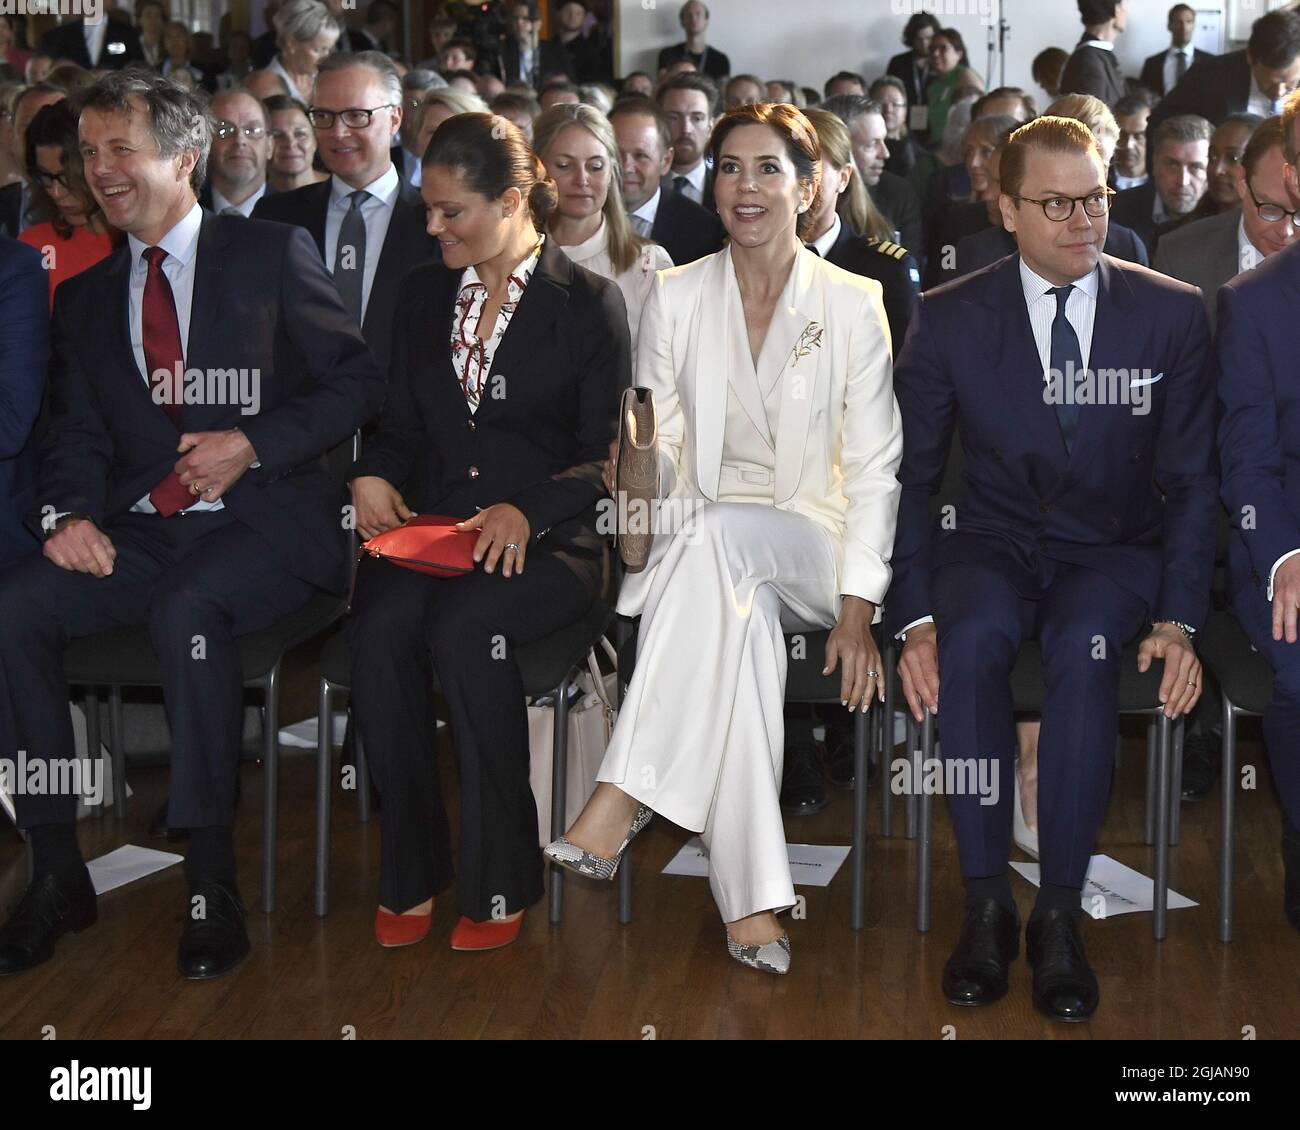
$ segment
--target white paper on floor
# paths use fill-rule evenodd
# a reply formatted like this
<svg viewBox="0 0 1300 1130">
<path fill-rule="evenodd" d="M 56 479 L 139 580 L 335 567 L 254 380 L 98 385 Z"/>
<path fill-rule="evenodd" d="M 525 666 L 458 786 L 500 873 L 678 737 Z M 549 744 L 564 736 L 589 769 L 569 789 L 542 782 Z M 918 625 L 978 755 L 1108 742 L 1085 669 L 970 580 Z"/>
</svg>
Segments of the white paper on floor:
<svg viewBox="0 0 1300 1130">
<path fill-rule="evenodd" d="M 87 866 L 96 894 L 100 895 L 157 872 L 182 861 L 184 857 L 178 854 L 131 845 L 126 845 L 103 856 L 88 861 Z"/>
<path fill-rule="evenodd" d="M 851 850 L 849 846 L 825 845 L 787 844 L 792 880 L 795 885 L 827 887 Z M 708 877 L 708 854 L 699 837 L 693 837 L 679 851 L 664 869 L 662 874 L 695 877 Z"/>
<path fill-rule="evenodd" d="M 1121 914 L 1154 911 L 1154 880 L 1106 855 L 1093 855 L 1082 891 L 1081 903 L 1084 912 L 1095 918 L 1110 917 Z M 1040 864 L 1013 862 L 1009 865 L 1034 886 L 1040 886 Z M 1196 902 L 1170 889 L 1167 893 L 1167 907 L 1172 910 L 1198 906 Z"/>
<path fill-rule="evenodd" d="M 318 718 L 314 716 L 280 729 L 278 736 L 280 744 L 293 748 L 317 749 L 318 745 Z M 347 722 L 347 714 L 335 712 L 332 717 L 332 746 L 341 747 L 345 737 Z M 438 719 L 436 727 L 440 728 L 445 725 L 444 721 Z"/>
</svg>

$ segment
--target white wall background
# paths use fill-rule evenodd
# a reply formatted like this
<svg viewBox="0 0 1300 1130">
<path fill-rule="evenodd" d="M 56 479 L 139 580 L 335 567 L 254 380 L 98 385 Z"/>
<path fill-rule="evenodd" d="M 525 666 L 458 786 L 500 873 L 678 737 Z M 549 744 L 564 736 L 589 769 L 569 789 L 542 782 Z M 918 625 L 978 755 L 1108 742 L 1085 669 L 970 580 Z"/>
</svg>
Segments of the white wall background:
<svg viewBox="0 0 1300 1130">
<path fill-rule="evenodd" d="M 890 57 L 903 50 L 900 34 L 908 16 L 915 10 L 935 12 L 942 25 L 955 27 L 965 40 L 971 65 L 984 77 L 989 88 L 1000 83 L 998 74 L 988 80 L 988 24 L 996 25 L 999 8 L 1010 26 L 1005 65 L 1006 84 L 1024 87 L 1043 104 L 1043 94 L 1031 80 L 1031 59 L 1049 45 L 1071 50 L 1083 32 L 1074 0 L 708 0 L 711 13 L 710 43 L 729 54 L 734 71 L 754 73 L 765 79 L 788 78 L 820 90 L 827 77 L 844 68 L 864 74 L 869 81 L 883 73 Z M 683 39 L 678 19 L 679 0 L 618 0 L 621 74 L 643 69 L 653 74 L 659 49 Z M 1129 13 L 1127 29 L 1116 45 L 1123 72 L 1136 78 L 1143 59 L 1167 46 L 1166 16 L 1174 0 L 1125 0 Z M 1267 8 L 1283 7 L 1284 0 L 1188 0 L 1213 23 L 1220 19 L 1225 31 L 1232 19 L 1244 16 L 1246 25 Z"/>
</svg>

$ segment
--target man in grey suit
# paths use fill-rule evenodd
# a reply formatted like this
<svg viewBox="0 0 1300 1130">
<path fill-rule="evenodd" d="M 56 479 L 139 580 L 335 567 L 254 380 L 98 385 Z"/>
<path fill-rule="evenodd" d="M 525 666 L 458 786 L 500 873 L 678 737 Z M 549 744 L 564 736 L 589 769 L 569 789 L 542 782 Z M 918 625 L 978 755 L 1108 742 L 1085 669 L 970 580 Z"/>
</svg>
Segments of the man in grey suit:
<svg viewBox="0 0 1300 1130">
<path fill-rule="evenodd" d="M 1288 246 L 1295 239 L 1294 213 L 1284 177 L 1285 163 L 1281 117 L 1271 117 L 1257 128 L 1235 173 L 1241 207 L 1190 223 L 1163 236 L 1158 245 L 1155 269 L 1200 288 L 1213 329 L 1215 325 L 1217 291 L 1227 281 Z"/>
</svg>

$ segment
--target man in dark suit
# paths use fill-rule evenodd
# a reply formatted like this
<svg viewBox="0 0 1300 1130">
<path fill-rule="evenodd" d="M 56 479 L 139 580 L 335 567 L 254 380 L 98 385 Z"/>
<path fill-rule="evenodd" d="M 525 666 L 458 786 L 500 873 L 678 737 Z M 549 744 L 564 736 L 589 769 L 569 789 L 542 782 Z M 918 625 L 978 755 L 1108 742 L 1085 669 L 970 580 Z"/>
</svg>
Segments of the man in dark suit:
<svg viewBox="0 0 1300 1130">
<path fill-rule="evenodd" d="M 357 321 L 383 372 L 387 373 L 395 305 L 400 281 L 411 267 L 438 257 L 437 242 L 425 231 L 425 208 L 418 190 L 398 175 L 389 148 L 402 120 L 400 81 L 391 61 L 376 52 L 331 55 L 321 63 L 315 86 L 312 114 L 322 160 L 333 176 L 327 181 L 263 198 L 254 210 L 253 217 L 297 225 L 308 229 L 348 308 Z M 376 108 L 365 125 L 345 123 L 344 112 Z"/>
<path fill-rule="evenodd" d="M 259 201 L 272 190 L 266 176 L 272 144 L 267 113 L 261 102 L 245 92 L 232 89 L 217 95 L 209 105 L 215 120 L 215 132 L 209 157 L 209 178 L 199 196 L 200 206 L 220 214 L 234 214 L 250 217 Z"/>
<path fill-rule="evenodd" d="M 242 719 L 242 677 L 237 636 L 268 626 L 304 605 L 319 590 L 342 594 L 348 582 L 350 545 L 340 522 L 343 495 L 321 468 L 320 458 L 378 411 L 383 378 L 304 235 L 283 227 L 205 214 L 196 201 L 213 120 L 195 97 L 152 72 L 134 68 L 110 74 L 79 95 L 81 144 L 87 180 L 108 223 L 129 236 L 120 250 L 59 287 L 53 316 L 52 412 L 29 526 L 43 535 L 44 547 L 0 571 L 0 748 L 7 759 L 22 751 L 53 774 L 75 757 L 61 653 L 70 638 L 145 623 L 159 658 L 172 739 L 169 826 L 190 830 L 184 928 L 177 956 L 181 972 L 192 980 L 217 976 L 240 962 L 249 950 L 231 832 Z M 17 973 L 50 959 L 59 936 L 94 924 L 97 901 L 75 838 L 76 792 L 67 789 L 17 797 L 18 824 L 30 834 L 33 881 L 0 930 L 0 973 Z"/>
<path fill-rule="evenodd" d="M 0 396 L 6 408 L 0 415 L 0 565 L 34 550 L 37 541 L 23 523 L 35 489 L 36 445 L 31 436 L 41 405 L 49 353 L 49 285 L 39 251 L 0 233 Z"/>
<path fill-rule="evenodd" d="M 674 76 L 661 84 L 656 93 L 656 99 L 670 127 L 672 148 L 671 168 L 669 178 L 675 190 L 711 213 L 715 212 L 713 189 L 714 172 L 706 158 L 709 137 L 720 112 L 718 89 L 710 79 L 694 72 Z"/>
<path fill-rule="evenodd" d="M 1283 121 L 1278 117 L 1268 119 L 1256 129 L 1237 168 L 1235 179 L 1240 206 L 1193 222 L 1162 236 L 1155 264 L 1157 270 L 1200 288 L 1212 330 L 1216 328 L 1217 294 L 1220 288 L 1235 276 L 1258 267 L 1263 260 L 1287 248 L 1295 240 L 1294 207 L 1286 186 Z"/>
<path fill-rule="evenodd" d="M 563 44 L 554 39 L 538 41 L 537 32 L 540 22 L 540 16 L 534 0 L 508 4 L 508 35 L 503 39 L 499 55 L 501 66 L 500 78 L 507 84 L 518 81 L 528 82 L 534 89 L 540 89 L 546 77 L 558 74 L 566 74 L 573 79 L 576 69 Z"/>
<path fill-rule="evenodd" d="M 558 6 L 551 9 L 557 29 L 553 36 L 554 41 L 563 47 L 572 63 L 574 81 L 578 83 L 607 83 L 612 81 L 613 73 L 612 43 L 598 22 L 583 32 L 588 22 L 588 0 L 561 0 Z"/>
<path fill-rule="evenodd" d="M 688 0 L 682 6 L 679 13 L 679 21 L 686 34 L 686 41 L 661 49 L 658 59 L 658 69 L 662 75 L 672 64 L 683 59 L 694 63 L 698 72 L 707 76 L 719 84 L 732 73 L 730 60 L 725 53 L 708 45 L 706 40 L 710 17 L 709 8 L 700 0 Z"/>
<path fill-rule="evenodd" d="M 912 714 L 938 713 L 947 780 L 962 769 L 969 786 L 947 790 L 967 894 L 967 920 L 943 976 L 944 994 L 953 1003 L 978 1006 L 1001 998 L 1019 943 L 1019 920 L 1008 877 L 1016 732 L 1009 676 L 1023 640 L 1038 639 L 1047 678 L 1040 739 L 1038 808 L 1042 882 L 1026 933 L 1035 1005 L 1049 1018 L 1079 1022 L 1094 1013 L 1100 995 L 1079 932 L 1081 889 L 1105 809 L 1115 750 L 1120 662 L 1125 645 L 1142 632 L 1138 668 L 1163 660 L 1161 699 L 1170 718 L 1195 706 L 1201 672 L 1189 639 L 1207 613 L 1215 537 L 1214 414 L 1208 328 L 1198 295 L 1184 284 L 1098 254 L 1106 226 L 1104 162 L 1092 133 L 1078 122 L 1045 116 L 1020 128 L 1004 148 L 1001 164 L 1003 221 L 1017 235 L 1019 254 L 922 297 L 894 372 L 904 429 L 901 497 L 886 629 L 905 641 L 898 667 Z M 963 451 L 960 501 L 932 527 L 929 502 L 942 480 L 956 427 Z M 974 785 L 975 769 L 990 772 L 987 785 Z"/>
<path fill-rule="evenodd" d="M 917 12 L 910 17 L 904 29 L 902 39 L 908 50 L 891 57 L 887 67 L 887 74 L 897 77 L 905 84 L 908 103 L 912 106 L 925 105 L 927 101 L 927 87 L 931 77 L 928 55 L 930 40 L 942 27 L 934 14 Z"/>
<path fill-rule="evenodd" d="M 1074 93 L 1091 95 L 1112 106 L 1124 93 L 1124 80 L 1115 52 L 1115 42 L 1126 26 L 1127 12 L 1123 0 L 1078 0 L 1078 6 L 1085 33 L 1068 60 L 1061 76 L 1059 91 L 1061 95 Z"/>
<path fill-rule="evenodd" d="M 1214 57 L 1214 54 L 1194 47 L 1192 41 L 1195 32 L 1196 14 L 1194 8 L 1180 2 L 1171 8 L 1168 15 L 1168 28 L 1171 38 L 1171 47 L 1151 56 L 1144 61 L 1139 81 L 1142 86 L 1158 97 L 1162 97 L 1177 86 L 1192 65 Z"/>
<path fill-rule="evenodd" d="M 138 33 L 130 24 L 104 18 L 92 23 L 82 17 L 48 30 L 40 37 L 38 50 L 56 59 L 71 61 L 89 69 L 119 69 L 133 62 L 144 62 L 144 56 Z"/>
<path fill-rule="evenodd" d="M 1192 114 L 1164 120 L 1150 136 L 1152 151 L 1152 178 L 1144 184 L 1118 193 L 1113 200 L 1111 218 L 1116 222 L 1134 230 L 1146 246 L 1149 254 L 1155 255 L 1161 229 L 1190 215 L 1201 201 L 1207 188 L 1209 163 L 1209 146 L 1212 129 L 1208 121 Z"/>
<path fill-rule="evenodd" d="M 673 157 L 670 126 L 664 114 L 652 99 L 634 96 L 618 100 L 609 116 L 618 144 L 623 173 L 622 186 L 624 203 L 635 231 L 665 248 L 675 265 L 683 265 L 721 250 L 725 237 L 725 230 L 718 216 L 674 190 L 668 175 Z"/>
<path fill-rule="evenodd" d="M 1217 125 L 1232 113 L 1250 112 L 1265 118 L 1278 114 L 1281 100 L 1300 83 L 1300 15 L 1290 9 L 1266 13 L 1253 23 L 1247 48 L 1207 58 L 1194 64 L 1182 80 L 1151 112 L 1147 129 L 1149 140 L 1161 122 L 1173 116 L 1196 114 Z"/>
</svg>

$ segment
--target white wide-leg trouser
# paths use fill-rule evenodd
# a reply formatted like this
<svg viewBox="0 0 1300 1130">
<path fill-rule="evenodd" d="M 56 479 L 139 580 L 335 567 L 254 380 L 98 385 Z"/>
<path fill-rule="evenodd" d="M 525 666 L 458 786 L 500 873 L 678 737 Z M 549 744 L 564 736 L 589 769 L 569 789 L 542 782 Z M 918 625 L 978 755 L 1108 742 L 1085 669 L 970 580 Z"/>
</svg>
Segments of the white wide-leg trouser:
<svg viewBox="0 0 1300 1130">
<path fill-rule="evenodd" d="M 710 886 L 724 921 L 730 922 L 761 911 L 789 908 L 795 901 L 779 801 L 784 752 L 784 695 L 787 661 L 783 633 L 832 627 L 838 604 L 836 550 L 831 534 L 808 518 L 763 504 L 718 502 L 703 504 L 686 528 L 670 536 L 658 534 L 646 569 L 655 569 L 642 610 L 636 665 L 598 779 L 609 782 L 678 825 L 700 833 L 710 856 Z"/>
</svg>

